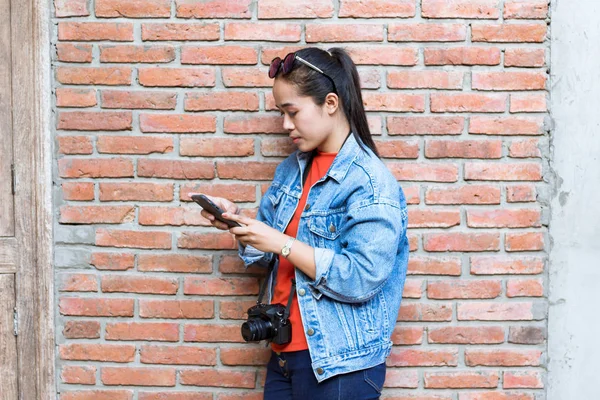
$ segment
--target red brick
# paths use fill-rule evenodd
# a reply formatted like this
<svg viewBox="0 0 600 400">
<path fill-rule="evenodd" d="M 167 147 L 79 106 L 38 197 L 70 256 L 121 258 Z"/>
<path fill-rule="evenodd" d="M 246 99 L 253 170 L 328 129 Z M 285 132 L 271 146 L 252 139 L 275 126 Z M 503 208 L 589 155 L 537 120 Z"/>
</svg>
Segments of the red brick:
<svg viewBox="0 0 600 400">
<path fill-rule="evenodd" d="M 267 69 L 252 67 L 222 67 L 221 72 L 224 87 L 247 87 L 251 88 L 266 87 L 272 87 L 273 83 L 273 79 L 269 78 Z"/>
<path fill-rule="evenodd" d="M 363 102 L 366 111 L 418 112 L 423 112 L 425 109 L 425 98 L 421 95 L 414 94 L 392 93 L 380 94 L 382 93 L 370 93 L 368 92 L 363 94 Z"/>
<path fill-rule="evenodd" d="M 210 179 L 214 178 L 214 166 L 212 162 L 198 161 L 183 161 L 151 159 L 140 159 L 138 162 L 138 177 L 147 177 L 177 179 Z"/>
<path fill-rule="evenodd" d="M 157 300 L 139 299 L 139 314 L 141 318 L 189 319 L 209 319 L 214 317 L 214 304 L 212 300 Z"/>
<path fill-rule="evenodd" d="M 179 133 L 191 133 L 216 132 L 216 117 L 211 115 L 174 114 L 140 114 L 140 128 L 142 132 L 156 132 Z"/>
<path fill-rule="evenodd" d="M 58 143 L 58 147 L 59 153 L 64 154 L 68 154 L 72 155 L 77 154 L 93 154 L 93 146 L 91 138 L 86 136 L 57 136 Z"/>
<path fill-rule="evenodd" d="M 523 320 L 531 320 L 534 318 L 533 309 L 533 303 L 518 303 L 514 302 L 506 303 L 476 302 L 458 303 L 457 316 L 459 321 L 484 321 Z"/>
<path fill-rule="evenodd" d="M 59 176 L 63 178 L 104 178 L 111 177 L 115 178 L 124 177 L 133 177 L 133 164 L 131 160 L 121 158 L 103 159 L 76 159 L 71 158 L 67 159 L 58 159 Z"/>
<path fill-rule="evenodd" d="M 132 130 L 132 113 L 125 111 L 121 112 L 113 111 L 96 112 L 86 111 L 74 111 L 72 112 L 59 112 L 57 120 L 57 129 L 64 130 L 90 131 L 103 130 L 107 131 Z"/>
<path fill-rule="evenodd" d="M 192 193 L 202 193 L 211 196 L 222 196 L 234 202 L 252 202 L 256 201 L 256 186 L 252 184 L 220 184 L 214 183 L 206 184 L 188 183 L 180 187 L 180 199 L 183 201 L 191 201 L 189 194 Z"/>
<path fill-rule="evenodd" d="M 348 17 L 353 18 L 388 18 L 393 17 L 406 18 L 415 16 L 416 10 L 415 0 L 341 0 L 338 16 L 342 18 Z"/>
<path fill-rule="evenodd" d="M 199 256 L 180 254 L 162 254 L 158 255 L 150 254 L 140 254 L 138 257 L 138 271 L 147 272 L 170 272 L 193 273 L 212 273 L 212 256 Z"/>
<path fill-rule="evenodd" d="M 256 305 L 256 300 L 242 301 L 233 301 L 221 300 L 219 309 L 220 309 L 219 315 L 220 319 L 224 319 L 245 320 L 247 317 L 247 309 L 255 305 Z"/>
<path fill-rule="evenodd" d="M 539 145 L 539 140 L 535 139 L 527 139 L 525 140 L 515 141 L 510 144 L 509 149 L 509 156 L 515 158 L 541 158 L 542 156 L 541 151 Z"/>
<path fill-rule="evenodd" d="M 213 398 L 212 393 L 204 393 L 182 392 L 140 392 L 138 396 L 138 400 L 212 400 Z"/>
<path fill-rule="evenodd" d="M 63 41 L 102 41 L 106 40 L 117 41 L 133 41 L 133 24 L 121 22 L 116 23 L 108 22 L 58 22 L 58 40 Z"/>
<path fill-rule="evenodd" d="M 61 373 L 61 379 L 63 383 L 71 384 L 90 385 L 95 385 L 96 381 L 95 375 L 96 373 L 96 367 L 90 366 L 78 366 L 68 365 L 63 367 Z"/>
<path fill-rule="evenodd" d="M 142 345 L 140 353 L 140 362 L 147 364 L 162 364 L 185 365 L 208 365 L 206 366 L 216 365 L 216 349 L 202 348 L 187 346 L 168 346 Z"/>
<path fill-rule="evenodd" d="M 446 275 L 459 276 L 461 273 L 461 259 L 457 257 L 440 257 L 414 256 L 409 259 L 407 274 L 412 275 Z"/>
<path fill-rule="evenodd" d="M 510 94 L 510 113 L 527 112 L 547 112 L 546 96 L 546 92 L 540 93 L 514 94 Z"/>
<path fill-rule="evenodd" d="M 60 18 L 61 17 L 90 16 L 89 10 L 87 6 L 87 0 L 54 0 L 55 16 Z"/>
<path fill-rule="evenodd" d="M 60 358 L 63 360 L 88 361 L 117 362 L 121 363 L 132 362 L 135 357 L 135 345 L 129 345 L 95 344 L 83 344 L 77 343 L 75 344 L 59 345 Z"/>
<path fill-rule="evenodd" d="M 60 400 L 133 400 L 133 391 L 123 390 L 87 390 L 85 391 L 61 391 Z"/>
<path fill-rule="evenodd" d="M 300 24 L 279 23 L 266 23 L 244 22 L 230 22 L 225 24 L 224 33 L 224 39 L 227 41 L 269 41 L 292 42 L 300 42 L 302 28 Z"/>
<path fill-rule="evenodd" d="M 228 46 L 221 45 L 217 46 L 185 46 L 181 48 L 181 64 L 209 64 L 240 65 L 248 64 L 253 65 L 258 61 L 258 53 L 256 49 L 251 47 L 233 46 Z"/>
<path fill-rule="evenodd" d="M 252 133 L 288 133 L 283 127 L 283 118 L 279 116 L 231 116 L 224 119 L 224 132 L 229 133 L 247 134 Z"/>
<path fill-rule="evenodd" d="M 462 24 L 446 24 L 424 23 L 409 23 L 405 24 L 388 24 L 388 41 L 392 42 L 396 41 L 405 42 L 457 42 L 466 40 L 466 26 Z"/>
<path fill-rule="evenodd" d="M 107 323 L 106 330 L 105 340 L 143 341 L 162 341 L 175 342 L 179 340 L 179 325 L 176 323 L 129 323 L 122 322 L 118 323 Z"/>
<path fill-rule="evenodd" d="M 173 92 L 143 91 L 127 91 L 103 90 L 101 94 L 102 108 L 115 108 L 138 109 L 175 109 L 177 98 L 177 94 Z"/>
<path fill-rule="evenodd" d="M 545 129 L 543 117 L 498 117 L 476 116 L 472 116 L 470 122 L 469 133 L 474 134 L 503 135 L 542 135 Z"/>
<path fill-rule="evenodd" d="M 498 19 L 500 15 L 497 0 L 456 0 L 449 2 L 446 0 L 422 0 L 422 16 L 425 18 L 463 18 L 486 19 Z"/>
<path fill-rule="evenodd" d="M 545 49 L 525 48 L 513 48 L 511 49 L 506 49 L 505 52 L 504 65 L 507 67 L 543 67 L 545 64 Z"/>
<path fill-rule="evenodd" d="M 470 233 L 455 232 L 451 233 L 429 233 L 424 235 L 424 249 L 427 251 L 437 252 L 452 251 L 466 252 L 479 251 L 499 251 L 500 239 L 499 234 L 493 233 Z"/>
<path fill-rule="evenodd" d="M 511 298 L 514 297 L 542 297 L 544 294 L 544 285 L 541 279 L 522 279 L 518 280 L 508 280 L 506 290 L 506 296 Z"/>
<path fill-rule="evenodd" d="M 61 315 L 81 316 L 110 317 L 118 316 L 129 317 L 133 317 L 134 299 L 117 299 L 113 298 L 109 299 L 77 298 L 72 298 L 62 297 L 59 301 L 59 308 Z"/>
<path fill-rule="evenodd" d="M 536 371 L 529 371 L 513 372 L 505 371 L 503 374 L 503 389 L 540 389 L 544 387 L 542 379 L 542 374 Z"/>
<path fill-rule="evenodd" d="M 545 245 L 544 234 L 541 232 L 526 232 L 522 233 L 506 234 L 505 243 L 505 247 L 506 251 L 510 252 L 517 251 L 539 251 L 544 250 L 544 243 Z"/>
<path fill-rule="evenodd" d="M 172 368 L 146 368 L 124 367 L 103 367 L 101 371 L 101 379 L 104 385 L 124 385 L 147 386 L 161 386 L 166 387 L 175 386 L 176 378 L 176 370 Z"/>
<path fill-rule="evenodd" d="M 419 186 L 404 186 L 402 187 L 406 200 L 407 204 L 411 205 L 412 204 L 420 204 L 420 193 L 421 191 Z"/>
<path fill-rule="evenodd" d="M 488 392 L 466 393 L 460 393 L 459 400 L 534 400 L 534 394 L 516 393 L 508 393 L 493 391 L 495 392 Z"/>
<path fill-rule="evenodd" d="M 152 183 L 135 183 L 99 183 L 100 201 L 173 201 L 174 185 L 171 183 L 166 184 Z"/>
<path fill-rule="evenodd" d="M 219 23 L 142 23 L 142 41 L 212 41 L 219 40 L 220 36 L 220 28 Z"/>
<path fill-rule="evenodd" d="M 413 163 L 388 163 L 387 165 L 392 173 L 398 180 L 405 181 L 421 181 L 444 182 L 456 182 L 458 179 L 458 169 L 456 165 L 452 164 L 435 164 Z"/>
<path fill-rule="evenodd" d="M 508 186 L 507 188 L 506 201 L 510 203 L 519 202 L 532 202 L 536 201 L 537 195 L 535 186 L 531 185 L 516 185 L 514 186 Z"/>
<path fill-rule="evenodd" d="M 431 112 L 503 112 L 506 110 L 507 94 L 496 94 L 490 95 L 486 94 L 470 93 L 451 94 L 431 93 Z"/>
<path fill-rule="evenodd" d="M 99 153 L 119 154 L 140 154 L 163 153 L 170 153 L 173 149 L 173 139 L 169 137 L 161 137 L 157 136 L 153 137 L 148 136 L 144 137 L 134 136 L 99 136 L 96 143 L 97 149 Z"/>
<path fill-rule="evenodd" d="M 98 228 L 96 231 L 96 246 L 102 246 L 128 248 L 153 249 L 171 249 L 171 232 L 165 232 L 138 231 L 126 230 L 117 230 Z"/>
<path fill-rule="evenodd" d="M 219 267 L 219 272 L 226 274 L 256 274 L 264 276 L 266 273 L 265 269 L 257 266 L 250 266 L 246 268 L 243 261 L 236 255 L 224 255 L 220 258 Z"/>
<path fill-rule="evenodd" d="M 388 135 L 458 135 L 462 133 L 465 125 L 465 121 L 463 117 L 430 116 L 416 117 L 411 116 L 409 117 L 388 117 L 387 120 Z"/>
<path fill-rule="evenodd" d="M 431 350 L 409 349 L 393 348 L 386 362 L 387 366 L 392 367 L 415 367 L 448 366 L 458 366 L 458 349 Z"/>
<path fill-rule="evenodd" d="M 234 371 L 230 369 L 202 369 L 190 370 L 188 369 L 180 371 L 180 381 L 182 385 L 203 386 L 234 388 L 255 388 L 256 373 L 254 370 L 248 371 Z"/>
<path fill-rule="evenodd" d="M 219 162 L 217 164 L 217 172 L 219 177 L 223 179 L 255 180 L 272 180 L 275 172 L 275 169 L 279 163 L 275 162 L 254 162 L 250 161 L 246 162 Z"/>
<path fill-rule="evenodd" d="M 538 350 L 483 350 L 465 349 L 465 364 L 468 366 L 540 366 L 542 351 Z"/>
<path fill-rule="evenodd" d="M 237 110 L 242 111 L 258 111 L 259 103 L 259 98 L 257 93 L 236 92 L 231 91 L 215 92 L 213 91 L 209 93 L 187 93 L 185 99 L 184 108 L 187 111 Z"/>
<path fill-rule="evenodd" d="M 419 327 L 404 327 L 396 326 L 391 336 L 391 340 L 394 345 L 418 345 L 422 344 L 423 332 L 423 328 Z"/>
<path fill-rule="evenodd" d="M 487 299 L 496 298 L 502 293 L 502 283 L 498 280 L 449 280 L 445 281 L 428 281 L 427 288 L 427 297 L 431 299 Z"/>
<path fill-rule="evenodd" d="M 516 228 L 541 227 L 541 211 L 538 209 L 486 209 L 484 210 L 467 210 L 467 226 L 473 228 Z"/>
<path fill-rule="evenodd" d="M 132 69 L 129 67 L 100 67 L 94 68 L 72 67 L 56 67 L 56 77 L 57 81 L 63 84 L 88 85 L 130 85 L 131 81 Z"/>
<path fill-rule="evenodd" d="M 93 252 L 90 263 L 92 265 L 99 270 L 114 270 L 125 271 L 134 267 L 135 258 L 134 254 L 118 253 L 105 253 Z"/>
<path fill-rule="evenodd" d="M 106 17 L 113 18 L 117 17 L 134 18 L 145 18 L 170 17 L 171 13 L 171 0 L 96 0 L 95 5 L 95 13 L 96 17 Z"/>
<path fill-rule="evenodd" d="M 504 256 L 500 257 L 478 256 L 472 256 L 470 259 L 471 268 L 470 269 L 470 273 L 475 275 L 516 274 L 538 274 L 544 271 L 544 260 L 540 257 L 508 257 Z"/>
<path fill-rule="evenodd" d="M 197 18 L 201 19 L 222 18 L 251 18 L 252 12 L 250 8 L 253 0 L 211 0 L 199 2 L 186 0 L 175 0 L 177 18 Z"/>
<path fill-rule="evenodd" d="M 548 2 L 545 0 L 507 0 L 504 5 L 504 19 L 545 19 L 548 15 Z"/>
<path fill-rule="evenodd" d="M 162 294 L 176 294 L 178 287 L 178 282 L 176 279 L 168 278 L 162 278 L 138 276 L 131 275 L 127 276 L 119 275 L 102 275 L 101 288 L 104 293 L 118 292 L 129 293 Z"/>
<path fill-rule="evenodd" d="M 424 377 L 424 387 L 430 389 L 468 388 L 496 388 L 498 385 L 499 377 L 497 372 L 489 371 L 474 372 L 468 371 L 462 372 L 425 372 Z"/>
<path fill-rule="evenodd" d="M 97 105 L 96 94 L 96 89 L 65 88 L 56 88 L 56 105 L 59 107 L 92 107 Z"/>
<path fill-rule="evenodd" d="M 180 154 L 183 156 L 220 157 L 243 156 L 249 156 L 254 155 L 254 138 L 248 138 L 241 139 L 235 138 L 184 138 L 180 138 Z"/>
<path fill-rule="evenodd" d="M 132 222 L 135 218 L 135 208 L 132 206 L 62 206 L 60 209 L 59 223 L 64 224 L 118 224 Z"/>
<path fill-rule="evenodd" d="M 269 65 L 272 60 L 276 57 L 284 58 L 288 53 L 297 51 L 303 49 L 304 47 L 300 45 L 291 45 L 293 46 L 275 47 L 265 47 L 261 49 L 261 60 L 262 64 Z M 265 77 L 267 74 L 267 70 L 265 70 L 264 73 Z M 272 80 L 269 78 L 270 82 Z"/>
<path fill-rule="evenodd" d="M 258 348 L 221 348 L 220 354 L 220 358 L 223 365 L 233 366 L 244 365 L 261 366 L 267 364 L 271 356 L 272 351 L 270 349 Z"/>
<path fill-rule="evenodd" d="M 417 49 L 413 48 L 393 46 L 377 46 L 375 51 L 374 47 L 353 46 L 346 49 L 348 53 L 357 65 L 384 65 L 413 66 L 417 64 L 418 60 L 418 53 Z"/>
<path fill-rule="evenodd" d="M 333 16 L 334 12 L 333 0 L 300 0 L 287 4 L 284 8 L 279 0 L 261 0 L 258 4 L 258 18 L 261 19 L 298 18 L 329 18 Z"/>
<path fill-rule="evenodd" d="M 67 321 L 62 332 L 63 336 L 67 339 L 96 339 L 100 338 L 100 322 L 96 321 L 79 321 L 76 320 L 72 321 Z"/>
<path fill-rule="evenodd" d="M 465 163 L 465 169 L 464 180 L 483 180 L 494 181 L 498 180 L 513 181 L 525 180 L 538 181 L 542 179 L 541 165 L 537 163 L 513 163 L 509 164 L 487 163 Z"/>
<path fill-rule="evenodd" d="M 547 25 L 544 23 L 536 23 L 532 24 L 496 24 L 492 25 L 480 24 L 473 24 L 471 28 L 473 42 L 502 42 L 506 43 L 515 42 L 519 43 L 526 42 L 541 43 L 546 40 Z"/>
<path fill-rule="evenodd" d="M 500 64 L 500 48 L 460 47 L 454 48 L 424 48 L 424 61 L 425 65 L 496 65 Z"/>
<path fill-rule="evenodd" d="M 378 150 L 381 157 L 386 158 L 415 159 L 419 157 L 419 144 L 417 140 L 409 141 L 394 140 L 384 141 L 379 141 L 375 141 Z"/>
<path fill-rule="evenodd" d="M 306 42 L 311 43 L 344 42 L 383 42 L 384 26 L 381 24 L 325 24 L 319 23 L 317 24 L 306 24 Z"/>
<path fill-rule="evenodd" d="M 293 153 L 297 148 L 293 143 L 289 137 L 284 138 L 261 138 L 261 155 L 268 157 L 285 157 Z"/>
<path fill-rule="evenodd" d="M 150 87 L 215 87 L 216 77 L 214 69 L 210 68 L 172 68 L 158 67 L 156 68 L 139 68 L 138 73 L 138 80 L 140 85 Z"/>
<path fill-rule="evenodd" d="M 541 344 L 545 342 L 546 336 L 546 332 L 544 327 L 528 326 L 511 326 L 509 329 L 509 336 L 508 340 L 510 343 L 523 344 Z"/>
<path fill-rule="evenodd" d="M 405 322 L 412 322 L 425 321 L 434 322 L 451 321 L 452 319 L 453 309 L 452 304 L 448 303 L 425 304 L 417 303 L 411 303 L 403 302 L 400 309 L 398 317 L 398 321 Z"/>
<path fill-rule="evenodd" d="M 212 278 L 200 277 L 185 277 L 183 290 L 185 295 L 202 295 L 219 296 L 242 295 L 253 295 L 258 294 L 259 287 L 257 278 L 222 278 L 216 277 Z"/>
<path fill-rule="evenodd" d="M 438 89 L 461 89 L 463 85 L 463 72 L 433 71 L 389 71 L 387 75 L 387 84 L 389 88 L 398 89 L 423 89 L 427 88 Z"/>
<path fill-rule="evenodd" d="M 500 204 L 501 191 L 499 187 L 495 186 L 474 185 L 446 188 L 438 187 L 427 188 L 425 195 L 425 203 L 429 205 L 442 204 Z"/>
<path fill-rule="evenodd" d="M 504 342 L 504 330 L 502 327 L 490 326 L 462 326 L 460 327 L 453 327 L 431 328 L 428 329 L 428 343 L 443 344 L 499 344 Z"/>
<path fill-rule="evenodd" d="M 417 279 L 406 279 L 402 294 L 403 298 L 420 299 L 423 294 L 423 280 Z"/>
<path fill-rule="evenodd" d="M 408 224 L 409 228 L 448 228 L 454 226 L 460 225 L 460 210 L 438 210 L 440 209 L 433 210 L 413 209 L 409 209 L 409 220 Z"/>
<path fill-rule="evenodd" d="M 414 370 L 394 369 L 387 369 L 386 372 L 384 387 L 389 388 L 399 388 L 416 389 L 419 385 L 419 378 L 418 371 Z M 400 397 L 395 396 L 393 397 L 386 396 L 385 399 L 390 400 L 452 400 L 448 397 L 429 396 L 423 397 L 424 396 L 415 397 L 410 394 L 408 398 L 404 396 Z"/>
<path fill-rule="evenodd" d="M 502 157 L 502 142 L 498 140 L 490 141 L 484 141 L 464 140 L 462 141 L 426 141 L 425 154 L 426 158 L 483 158 L 490 159 Z"/>
<path fill-rule="evenodd" d="M 242 343 L 244 341 L 241 335 L 240 327 L 238 324 L 232 325 L 220 325 L 212 324 L 208 325 L 205 324 L 201 325 L 185 325 L 184 330 L 184 342 L 205 342 L 207 343 L 222 342 Z"/>
<path fill-rule="evenodd" d="M 93 57 L 92 54 L 92 44 L 72 43 L 57 43 L 56 46 L 57 54 L 57 58 L 59 61 L 66 62 L 91 63 Z"/>
<path fill-rule="evenodd" d="M 546 78 L 547 76 L 545 72 L 472 72 L 472 88 L 479 90 L 542 90 L 546 88 Z"/>
<path fill-rule="evenodd" d="M 211 226 L 210 222 L 201 215 L 202 208 L 195 206 L 193 208 L 177 207 L 139 207 L 138 219 L 139 225 L 144 225 L 165 226 L 163 225 L 180 226 L 186 225 L 189 226 Z"/>
</svg>

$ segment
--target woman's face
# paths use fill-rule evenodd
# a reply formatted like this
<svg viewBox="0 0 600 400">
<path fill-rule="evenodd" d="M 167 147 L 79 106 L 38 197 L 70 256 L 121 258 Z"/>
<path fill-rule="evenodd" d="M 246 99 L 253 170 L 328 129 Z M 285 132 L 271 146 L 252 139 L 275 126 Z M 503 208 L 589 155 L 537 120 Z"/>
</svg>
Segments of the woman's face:
<svg viewBox="0 0 600 400">
<path fill-rule="evenodd" d="M 333 131 L 334 121 L 330 108 L 326 103 L 319 107 L 311 97 L 303 96 L 299 96 L 297 92 L 296 86 L 279 77 L 274 80 L 273 93 L 276 105 L 284 118 L 283 125 L 284 129 L 289 132 L 289 136 L 300 151 L 304 152 L 311 151 L 317 148 L 321 149 L 326 148 L 327 141 Z"/>
</svg>

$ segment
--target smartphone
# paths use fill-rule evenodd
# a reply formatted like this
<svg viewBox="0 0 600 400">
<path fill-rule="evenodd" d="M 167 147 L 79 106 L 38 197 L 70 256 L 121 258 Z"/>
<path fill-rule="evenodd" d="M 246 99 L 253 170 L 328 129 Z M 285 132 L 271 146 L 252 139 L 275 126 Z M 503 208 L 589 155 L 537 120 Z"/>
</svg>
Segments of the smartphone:
<svg viewBox="0 0 600 400">
<path fill-rule="evenodd" d="M 191 196 L 191 199 L 197 203 L 205 210 L 214 216 L 218 220 L 228 225 L 230 228 L 235 227 L 241 227 L 241 225 L 234 221 L 223 218 L 222 215 L 225 212 L 206 196 L 201 194 L 195 194 Z"/>
</svg>

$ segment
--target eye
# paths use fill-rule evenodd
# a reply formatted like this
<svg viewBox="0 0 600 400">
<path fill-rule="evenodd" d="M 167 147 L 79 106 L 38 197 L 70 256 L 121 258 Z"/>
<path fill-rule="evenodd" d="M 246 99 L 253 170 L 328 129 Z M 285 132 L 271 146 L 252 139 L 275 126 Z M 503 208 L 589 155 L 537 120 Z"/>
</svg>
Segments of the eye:
<svg viewBox="0 0 600 400">
<path fill-rule="evenodd" d="M 293 118 L 294 117 L 296 116 L 297 112 L 298 111 L 293 111 L 295 112 L 289 112 L 289 116 Z"/>
</svg>

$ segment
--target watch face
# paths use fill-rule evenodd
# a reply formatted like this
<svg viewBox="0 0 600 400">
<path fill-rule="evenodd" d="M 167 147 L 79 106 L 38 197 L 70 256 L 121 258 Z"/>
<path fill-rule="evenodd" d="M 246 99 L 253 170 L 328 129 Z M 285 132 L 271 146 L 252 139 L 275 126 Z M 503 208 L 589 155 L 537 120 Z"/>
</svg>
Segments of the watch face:
<svg viewBox="0 0 600 400">
<path fill-rule="evenodd" d="M 290 254 L 290 248 L 286 246 L 282 250 L 282 254 L 285 258 L 286 257 Z"/>
</svg>

